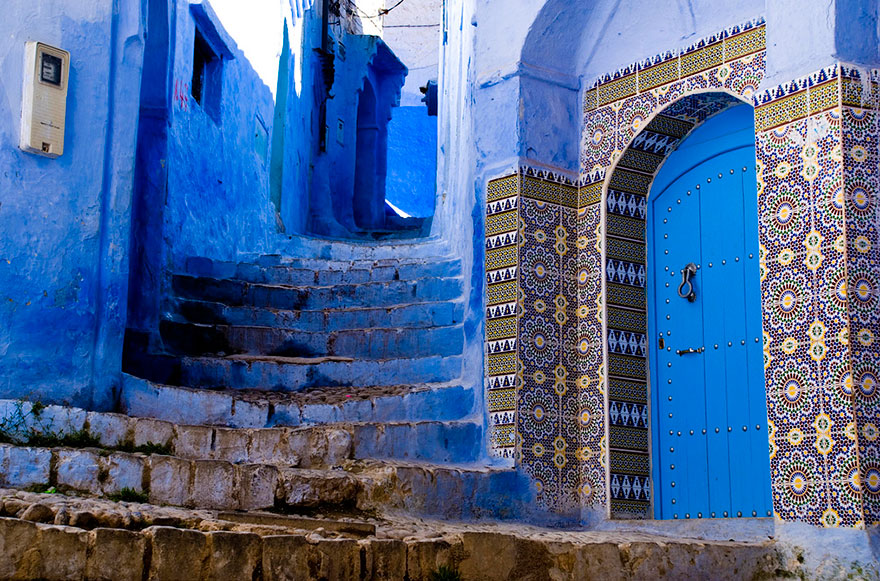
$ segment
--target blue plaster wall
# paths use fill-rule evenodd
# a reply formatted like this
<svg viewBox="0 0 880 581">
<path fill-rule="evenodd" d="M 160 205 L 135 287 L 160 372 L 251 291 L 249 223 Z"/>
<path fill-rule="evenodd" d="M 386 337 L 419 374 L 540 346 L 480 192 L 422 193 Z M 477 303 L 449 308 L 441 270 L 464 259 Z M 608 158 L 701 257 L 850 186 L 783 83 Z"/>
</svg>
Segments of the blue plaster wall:
<svg viewBox="0 0 880 581">
<path fill-rule="evenodd" d="M 399 208 L 412 216 L 419 217 L 431 216 L 434 212 L 437 165 L 437 118 L 428 116 L 426 106 L 399 107 L 392 110 L 392 118 L 388 128 L 388 172 L 386 184 L 386 199 Z"/>
<path fill-rule="evenodd" d="M 208 3 L 179 0 L 149 0 L 155 9 L 149 23 L 157 45 L 148 45 L 138 150 L 138 160 L 132 255 L 136 258 L 131 276 L 129 328 L 142 331 L 156 331 L 168 273 L 182 268 L 187 257 L 202 256 L 220 260 L 236 260 L 240 255 L 267 252 L 278 228 L 269 186 L 271 148 L 259 150 L 255 133 L 265 130 L 265 137 L 272 142 L 275 102 L 270 91 L 224 29 Z M 193 45 L 198 17 L 202 33 L 222 56 L 222 82 L 219 115 L 213 118 L 192 96 Z M 163 19 L 154 16 L 164 10 Z"/>
<path fill-rule="evenodd" d="M 332 98 L 327 101 L 327 123 L 329 128 L 326 143 L 326 151 L 315 154 L 310 203 L 311 221 L 307 229 L 319 235 L 342 236 L 357 229 L 352 212 L 352 198 L 355 188 L 355 171 L 357 151 L 358 105 L 365 81 L 371 84 L 377 100 L 376 112 L 379 131 L 376 162 L 378 179 L 377 188 L 385 190 L 386 149 L 382 145 L 387 142 L 387 123 L 391 116 L 391 108 L 397 105 L 407 69 L 398 62 L 385 62 L 393 59 L 389 50 L 378 37 L 346 34 L 336 30 L 333 42 L 337 52 L 334 63 L 334 79 L 331 91 Z M 393 73 L 384 69 L 395 65 L 401 68 L 400 72 Z M 345 45 L 345 57 L 341 58 L 338 47 L 341 42 Z M 342 130 L 337 129 L 342 122 Z"/>
<path fill-rule="evenodd" d="M 270 89 L 262 81 L 230 37 L 223 32 L 218 18 L 212 17 L 234 58 L 224 58 L 220 118 L 216 122 L 195 100 L 191 94 L 195 22 L 187 0 L 176 0 L 171 75 L 172 98 L 169 119 L 167 162 L 168 175 L 164 237 L 170 251 L 171 267 L 180 266 L 188 256 L 205 256 L 222 260 L 233 260 L 241 253 L 265 251 L 268 247 L 268 237 L 275 232 L 275 218 L 269 194 L 269 155 L 261 156 L 254 146 L 254 134 L 258 116 L 271 136 L 274 117 L 274 100 Z"/>
<path fill-rule="evenodd" d="M 122 338 L 126 309 L 130 202 L 143 39 L 142 5 L 139 0 L 40 1 L 8 0 L 3 5 L 3 19 L 0 28 L 0 248 L 0 395 L 6 398 L 25 397 L 103 409 L 111 408 L 120 377 Z M 25 41 L 38 40 L 71 52 L 64 155 L 54 161 L 18 150 Z"/>
<path fill-rule="evenodd" d="M 301 234 L 307 231 L 310 199 L 309 195 L 313 168 L 313 160 L 318 151 L 319 121 L 318 117 L 319 103 L 315 93 L 317 76 L 320 72 L 320 63 L 313 49 L 320 45 L 320 16 L 309 1 L 309 8 L 297 10 L 300 18 L 292 24 L 297 34 L 290 39 L 289 75 L 287 86 L 286 123 L 283 129 L 284 136 L 283 167 L 281 195 L 281 215 L 286 232 L 290 234 Z"/>
</svg>

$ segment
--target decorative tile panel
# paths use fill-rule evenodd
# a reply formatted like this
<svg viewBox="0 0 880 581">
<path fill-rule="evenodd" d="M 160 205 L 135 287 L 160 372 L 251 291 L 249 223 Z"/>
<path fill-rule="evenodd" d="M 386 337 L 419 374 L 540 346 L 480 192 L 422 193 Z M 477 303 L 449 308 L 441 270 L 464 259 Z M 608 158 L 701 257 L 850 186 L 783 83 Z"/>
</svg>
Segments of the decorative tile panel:
<svg viewBox="0 0 880 581">
<path fill-rule="evenodd" d="M 854 421 L 850 451 L 834 476 L 845 482 L 851 481 L 853 473 L 858 474 L 857 489 L 860 494 L 851 491 L 852 486 L 841 486 L 844 505 L 849 496 L 860 497 L 864 526 L 880 524 L 880 442 L 877 435 L 880 422 L 880 245 L 877 238 L 880 225 L 880 176 L 877 171 L 880 155 L 880 84 L 877 71 L 871 71 L 870 78 L 863 78 L 868 72 L 841 68 L 841 115 L 843 178 L 842 199 L 846 233 L 846 273 L 845 294 L 847 298 L 849 317 L 848 337 L 852 363 L 837 392 L 837 399 L 851 404 Z"/>
<path fill-rule="evenodd" d="M 585 93 L 579 209 L 602 214 L 605 231 L 586 222 L 578 222 L 579 262 L 598 270 L 582 272 L 581 279 L 599 278 L 604 282 L 604 295 L 579 294 L 578 314 L 582 326 L 595 325 L 602 340 L 594 356 L 584 359 L 581 382 L 586 386 L 599 385 L 582 393 L 607 413 L 609 430 L 604 448 L 609 453 L 607 465 L 608 507 L 613 518 L 650 518 L 651 489 L 648 438 L 645 239 L 647 198 L 655 174 L 665 159 L 700 122 L 753 95 L 764 76 L 764 21 L 757 20 L 700 40 L 683 50 L 667 52 L 602 77 Z M 584 351 L 589 353 L 591 342 L 582 331 L 580 336 Z M 741 100 L 725 92 L 703 93 L 713 87 L 741 95 Z M 609 134 L 618 136 L 612 145 Z M 599 375 L 592 367 L 599 363 Z"/>
<path fill-rule="evenodd" d="M 514 175 L 489 182 L 487 192 L 486 237 L 487 315 L 486 319 L 487 331 L 487 397 L 491 451 L 494 456 L 514 458 L 515 429 L 517 354 L 518 329 L 517 324 L 517 300 L 519 256 L 519 198 L 520 176 Z"/>
<path fill-rule="evenodd" d="M 520 467 L 537 482 L 544 506 L 557 511 L 604 505 L 615 518 L 645 518 L 651 515 L 645 276 L 646 201 L 654 175 L 668 154 L 700 123 L 744 99 L 755 105 L 765 363 L 773 501 L 777 517 L 822 526 L 863 526 L 880 521 L 880 369 L 880 242 L 877 231 L 880 214 L 880 140 L 877 73 L 864 81 L 860 72 L 836 66 L 757 94 L 765 69 L 765 29 L 761 19 L 719 32 L 679 51 L 670 51 L 603 76 L 585 93 L 580 179 L 550 170 L 525 167 L 488 185 L 486 234 L 488 395 L 493 453 L 516 458 Z"/>
<path fill-rule="evenodd" d="M 757 146 L 763 265 L 765 364 L 768 386 L 768 412 L 772 428 L 771 467 L 776 517 L 827 527 L 863 527 L 880 521 L 880 493 L 877 449 L 870 444 L 877 439 L 878 410 L 874 395 L 880 349 L 874 338 L 880 330 L 880 299 L 876 291 L 880 270 L 876 242 L 878 178 L 876 168 L 880 160 L 876 73 L 863 80 L 860 72 L 836 65 L 756 96 Z M 874 474 L 874 490 L 869 489 L 869 474 Z"/>
</svg>

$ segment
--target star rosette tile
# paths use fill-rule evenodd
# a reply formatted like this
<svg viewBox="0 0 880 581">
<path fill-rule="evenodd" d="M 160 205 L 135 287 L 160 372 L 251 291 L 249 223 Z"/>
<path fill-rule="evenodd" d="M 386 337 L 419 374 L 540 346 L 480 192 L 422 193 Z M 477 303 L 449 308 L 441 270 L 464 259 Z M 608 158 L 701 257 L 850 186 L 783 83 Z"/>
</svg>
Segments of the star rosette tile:
<svg viewBox="0 0 880 581">
<path fill-rule="evenodd" d="M 559 326 L 550 314 L 545 313 L 540 315 L 523 316 L 520 322 L 518 344 L 520 361 L 522 362 L 524 373 L 533 368 L 551 369 L 559 363 L 561 350 Z"/>
<path fill-rule="evenodd" d="M 538 232 L 542 232 L 548 239 L 552 239 L 554 230 L 561 224 L 561 209 L 558 204 L 537 200 L 525 198 L 521 198 L 519 202 L 520 208 L 520 218 L 524 227 L 524 231 L 527 237 L 533 237 Z"/>
<path fill-rule="evenodd" d="M 863 528 L 863 509 L 861 495 L 853 492 L 851 481 L 832 480 L 826 483 L 828 506 L 822 513 L 821 520 L 821 526 L 828 528 L 851 527 Z"/>
<path fill-rule="evenodd" d="M 617 144 L 617 113 L 609 105 L 586 113 L 585 117 L 582 142 L 582 154 L 581 170 L 587 173 L 597 166 L 606 167 L 611 165 L 611 156 Z"/>
<path fill-rule="evenodd" d="M 807 123 L 805 119 L 782 124 L 772 129 L 756 133 L 756 151 L 758 159 L 765 163 L 775 163 L 787 158 L 791 159 L 800 155 L 800 152 L 807 140 Z"/>
<path fill-rule="evenodd" d="M 776 167 L 786 176 L 781 183 L 779 178 L 768 178 L 765 171 L 765 187 L 759 198 L 759 242 L 772 252 L 787 246 L 792 247 L 802 243 L 812 228 L 813 202 L 810 184 L 797 177 L 790 177 L 795 168 L 782 162 Z"/>
<path fill-rule="evenodd" d="M 803 364 L 799 367 L 794 365 L 772 369 L 769 379 L 767 398 L 768 416 L 774 423 L 778 431 L 785 437 L 784 432 L 791 428 L 798 427 L 805 429 L 812 424 L 812 419 L 822 411 L 822 394 L 811 379 L 809 367 Z"/>
<path fill-rule="evenodd" d="M 773 502 L 774 510 L 783 520 L 808 522 L 817 526 L 820 521 L 820 515 L 827 506 L 827 496 L 823 468 L 815 458 L 799 451 L 793 453 L 771 465 L 773 481 Z"/>
<path fill-rule="evenodd" d="M 840 108 L 836 107 L 811 116 L 807 120 L 805 146 L 811 145 L 816 146 L 820 162 L 829 159 L 838 163 L 842 160 L 842 126 Z"/>
<path fill-rule="evenodd" d="M 813 300 L 814 296 L 812 277 L 810 273 L 793 270 L 769 274 L 762 285 L 762 297 L 764 329 L 771 339 L 771 350 L 782 349 L 791 354 L 795 350 L 786 346 L 785 340 L 792 338 L 802 347 L 809 344 L 808 330 L 814 318 Z"/>
<path fill-rule="evenodd" d="M 850 315 L 852 322 L 856 324 L 869 325 L 876 323 L 878 310 L 880 306 L 880 268 L 868 259 L 857 257 L 850 261 L 847 272 L 848 276 L 847 292 L 849 299 Z"/>
<path fill-rule="evenodd" d="M 842 148 L 844 168 L 848 172 L 878 167 L 878 139 L 877 112 L 865 109 L 857 109 L 843 106 L 842 135 Z"/>
<path fill-rule="evenodd" d="M 813 185 L 813 202 L 815 209 L 815 226 L 823 235 L 832 239 L 844 232 L 846 220 L 846 191 L 844 177 L 838 167 L 834 167 L 834 162 L 821 162 L 819 174 Z"/>
<path fill-rule="evenodd" d="M 622 102 L 618 115 L 618 125 L 617 129 L 618 137 L 616 149 L 622 151 L 628 147 L 637 133 L 644 129 L 657 107 L 656 97 L 650 93 L 642 93 L 629 98 Z"/>
<path fill-rule="evenodd" d="M 880 186 L 877 175 L 861 171 L 855 171 L 847 175 L 844 188 L 846 220 L 850 239 L 854 239 L 861 235 L 868 235 L 872 230 L 876 231 L 878 222 L 880 218 Z"/>
<path fill-rule="evenodd" d="M 880 447 L 875 443 L 860 446 L 860 480 L 864 511 L 864 520 L 867 525 L 877 524 L 880 519 Z"/>
</svg>

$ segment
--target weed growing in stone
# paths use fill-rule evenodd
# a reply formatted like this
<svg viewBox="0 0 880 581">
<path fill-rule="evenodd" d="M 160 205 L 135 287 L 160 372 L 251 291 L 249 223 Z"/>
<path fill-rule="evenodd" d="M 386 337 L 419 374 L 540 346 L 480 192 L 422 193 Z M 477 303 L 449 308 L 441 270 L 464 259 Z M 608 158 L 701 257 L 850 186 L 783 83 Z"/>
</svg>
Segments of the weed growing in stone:
<svg viewBox="0 0 880 581">
<path fill-rule="evenodd" d="M 148 503 L 148 494 L 126 487 L 115 493 L 108 494 L 109 499 L 115 502 L 127 502 Z"/>
<path fill-rule="evenodd" d="M 153 442 L 149 442 L 135 447 L 132 442 L 126 442 L 114 448 L 119 451 L 133 453 L 142 453 L 146 455 L 173 455 L 173 447 L 167 444 L 158 444 Z"/>
<path fill-rule="evenodd" d="M 86 429 L 82 429 L 67 434 L 51 432 L 47 433 L 32 433 L 27 439 L 25 443 L 28 445 L 38 447 L 65 447 L 82 448 L 93 447 L 98 448 L 102 446 L 99 438 Z"/>
<path fill-rule="evenodd" d="M 430 581 L 462 581 L 463 578 L 457 568 L 444 565 L 440 565 L 437 569 L 431 572 L 429 576 Z"/>
<path fill-rule="evenodd" d="M 102 443 L 99 436 L 90 432 L 87 421 L 85 426 L 75 431 L 65 431 L 54 427 L 55 419 L 43 413 L 47 406 L 39 401 L 32 403 L 22 399 L 11 404 L 0 418 L 0 443 L 4 443 L 45 448 L 61 447 L 82 448 L 100 448 L 103 456 L 112 451 L 118 451 L 134 453 L 172 455 L 174 449 L 169 445 L 150 442 L 136 446 L 130 440 L 115 446 L 108 446 Z"/>
<path fill-rule="evenodd" d="M 59 493 L 55 486 L 50 486 L 47 482 L 42 484 L 34 484 L 24 488 L 23 490 L 27 492 L 45 494 L 54 494 Z"/>
</svg>

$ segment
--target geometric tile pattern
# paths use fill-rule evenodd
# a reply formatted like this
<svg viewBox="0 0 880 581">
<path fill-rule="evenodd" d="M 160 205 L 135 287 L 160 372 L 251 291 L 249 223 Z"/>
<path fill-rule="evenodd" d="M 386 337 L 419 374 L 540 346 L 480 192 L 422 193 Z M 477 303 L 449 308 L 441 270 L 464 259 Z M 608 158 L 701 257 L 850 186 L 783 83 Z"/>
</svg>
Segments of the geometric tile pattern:
<svg viewBox="0 0 880 581">
<path fill-rule="evenodd" d="M 498 457 L 514 458 L 515 429 L 517 354 L 517 321 L 518 215 L 518 200 L 520 176 L 514 175 L 489 182 L 487 190 L 486 242 L 487 311 L 486 315 L 487 335 L 486 345 L 487 353 L 487 400 L 491 448 L 492 454 Z"/>
<path fill-rule="evenodd" d="M 836 66 L 757 95 L 765 67 L 765 27 L 760 19 L 698 41 L 684 50 L 665 53 L 602 77 L 585 93 L 580 179 L 527 167 L 488 184 L 487 198 L 486 259 L 487 284 L 487 393 L 493 454 L 512 458 L 538 484 L 544 506 L 561 512 L 580 507 L 604 507 L 613 518 L 645 518 L 651 516 L 645 286 L 645 235 L 646 199 L 653 177 L 667 155 L 701 122 L 742 99 L 753 99 L 755 114 L 764 349 L 774 510 L 778 518 L 826 526 L 862 527 L 880 522 L 880 137 L 880 76 Z"/>
<path fill-rule="evenodd" d="M 862 80 L 860 71 L 834 66 L 756 96 L 758 179 L 764 313 L 764 353 L 771 435 L 770 449 L 774 507 L 778 518 L 828 527 L 862 527 L 880 522 L 880 458 L 877 427 L 880 417 L 877 390 L 880 320 L 880 265 L 878 243 L 878 137 L 878 86 L 876 75 Z"/>
<path fill-rule="evenodd" d="M 487 189 L 486 256 L 487 290 L 487 384 L 492 454 L 516 458 L 517 465 L 536 482 L 543 506 L 561 512 L 593 507 L 609 510 L 615 517 L 642 518 L 649 516 L 651 490 L 648 445 L 649 417 L 646 374 L 645 245 L 646 198 L 654 173 L 680 140 L 701 122 L 738 101 L 726 93 L 750 97 L 760 84 L 764 67 L 764 22 L 755 21 L 700 40 L 684 50 L 663 54 L 599 79 L 585 94 L 581 173 L 579 178 L 529 167 L 490 182 Z"/>
<path fill-rule="evenodd" d="M 607 185 L 604 208 L 605 225 L 604 244 L 586 249 L 589 257 L 601 264 L 604 247 L 605 298 L 602 312 L 607 363 L 608 461 L 609 513 L 612 518 L 650 518 L 651 500 L 647 358 L 646 251 L 645 238 L 648 194 L 654 177 L 664 160 L 691 131 L 708 118 L 752 96 L 764 75 L 764 24 L 759 20 L 706 38 L 679 52 L 668 52 L 601 78 L 585 97 L 583 141 L 581 151 L 582 185 L 591 184 L 597 171 Z"/>
</svg>

